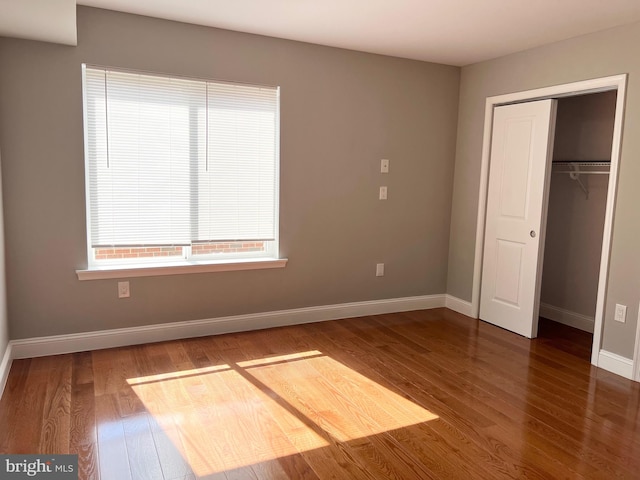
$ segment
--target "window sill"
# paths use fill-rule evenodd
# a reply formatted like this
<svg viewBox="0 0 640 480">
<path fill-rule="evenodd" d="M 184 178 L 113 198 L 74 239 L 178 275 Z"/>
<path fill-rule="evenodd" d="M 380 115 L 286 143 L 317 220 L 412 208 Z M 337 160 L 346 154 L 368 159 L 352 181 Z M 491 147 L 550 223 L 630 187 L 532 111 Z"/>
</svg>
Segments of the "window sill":
<svg viewBox="0 0 640 480">
<path fill-rule="evenodd" d="M 231 271 L 283 268 L 287 265 L 288 259 L 276 259 L 268 258 L 264 259 L 234 260 L 222 262 L 182 262 L 169 264 L 129 265 L 116 265 L 90 268 L 85 270 L 75 270 L 79 280 L 92 280 L 139 277 L 173 275 L 203 273 Z"/>
</svg>

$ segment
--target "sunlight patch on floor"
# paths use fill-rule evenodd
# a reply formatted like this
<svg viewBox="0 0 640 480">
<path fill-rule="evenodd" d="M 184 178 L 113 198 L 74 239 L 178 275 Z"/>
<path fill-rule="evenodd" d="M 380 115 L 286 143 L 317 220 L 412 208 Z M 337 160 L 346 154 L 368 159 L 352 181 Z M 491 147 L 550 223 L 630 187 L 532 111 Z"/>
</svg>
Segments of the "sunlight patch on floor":
<svg viewBox="0 0 640 480">
<path fill-rule="evenodd" d="M 154 419 L 197 475 L 205 475 L 250 465 L 324 447 L 335 441 L 345 442 L 437 419 L 436 415 L 318 351 L 308 351 L 294 354 L 268 357 L 230 364 L 129 379 L 129 383 Z"/>
</svg>

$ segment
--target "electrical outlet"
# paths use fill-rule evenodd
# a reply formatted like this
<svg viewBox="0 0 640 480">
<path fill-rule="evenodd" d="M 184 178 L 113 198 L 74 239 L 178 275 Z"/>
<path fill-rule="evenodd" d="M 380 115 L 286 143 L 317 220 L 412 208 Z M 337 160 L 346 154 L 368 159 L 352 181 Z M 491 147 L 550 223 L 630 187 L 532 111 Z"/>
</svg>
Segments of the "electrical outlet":
<svg viewBox="0 0 640 480">
<path fill-rule="evenodd" d="M 376 276 L 379 277 L 384 276 L 384 263 L 378 263 L 380 264 L 376 264 Z"/>
<path fill-rule="evenodd" d="M 130 288 L 129 281 L 121 281 L 123 282 L 118 282 L 118 298 L 129 298 L 130 296 Z"/>
<path fill-rule="evenodd" d="M 381 162 L 381 168 L 380 172 L 383 173 L 389 173 L 389 160 L 387 159 L 382 159 Z"/>
<path fill-rule="evenodd" d="M 619 321 L 617 322 L 625 323 L 626 319 L 626 316 L 627 306 L 618 304 L 616 304 L 615 311 L 614 320 Z"/>
<path fill-rule="evenodd" d="M 387 187 L 385 186 L 381 186 L 379 190 L 379 199 L 382 200 L 386 200 L 387 198 Z"/>
</svg>

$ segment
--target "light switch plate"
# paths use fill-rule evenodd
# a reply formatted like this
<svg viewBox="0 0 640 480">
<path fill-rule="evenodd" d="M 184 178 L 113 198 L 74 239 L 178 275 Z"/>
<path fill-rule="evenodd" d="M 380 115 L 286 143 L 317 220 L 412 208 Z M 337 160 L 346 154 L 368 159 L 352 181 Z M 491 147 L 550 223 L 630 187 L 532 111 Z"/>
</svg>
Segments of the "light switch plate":
<svg viewBox="0 0 640 480">
<path fill-rule="evenodd" d="M 617 322 L 625 323 L 626 319 L 626 315 L 627 307 L 628 306 L 617 304 L 616 303 L 614 320 L 619 321 Z"/>
</svg>

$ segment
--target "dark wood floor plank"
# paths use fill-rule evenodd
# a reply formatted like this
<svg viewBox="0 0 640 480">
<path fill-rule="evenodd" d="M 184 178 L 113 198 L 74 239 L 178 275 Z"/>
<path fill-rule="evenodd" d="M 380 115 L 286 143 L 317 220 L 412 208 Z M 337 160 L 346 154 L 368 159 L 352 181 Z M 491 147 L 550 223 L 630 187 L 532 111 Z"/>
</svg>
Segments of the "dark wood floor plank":
<svg viewBox="0 0 640 480">
<path fill-rule="evenodd" d="M 99 474 L 97 441 L 95 419 L 95 398 L 92 384 L 82 384 L 78 385 L 74 385 L 71 395 L 71 427 L 70 436 L 69 453 L 78 454 L 78 466 L 81 477 L 87 479 L 99 479 Z"/>
<path fill-rule="evenodd" d="M 73 362 L 72 355 L 60 355 L 52 357 L 52 361 L 47 370 L 49 374 L 43 408 L 43 422 L 42 433 L 37 451 L 41 453 L 56 454 L 69 454 L 70 428 L 70 416 L 72 369 Z"/>
<path fill-rule="evenodd" d="M 27 454 L 37 452 L 41 442 L 43 430 L 43 416 L 47 391 L 47 386 L 50 374 L 44 366 L 47 361 L 43 356 L 31 360 L 22 392 L 14 401 L 18 403 L 15 414 L 9 421 L 9 427 L 13 432 L 6 453 Z"/>
<path fill-rule="evenodd" d="M 134 356 L 132 347 L 122 347 L 122 348 L 99 350 L 92 353 L 92 363 L 94 375 L 94 388 L 97 397 L 106 394 L 117 394 L 128 390 L 129 386 L 128 379 L 137 377 L 136 372 Z"/>
<path fill-rule="evenodd" d="M 82 352 L 73 355 L 73 368 L 71 378 L 70 432 L 69 447 L 69 453 L 78 454 L 78 463 L 79 477 L 89 480 L 99 480 L 99 472 L 95 408 L 95 394 L 93 382 L 93 368 L 91 352 Z"/>
<path fill-rule="evenodd" d="M 21 403 L 15 400 L 24 397 L 31 359 L 21 359 L 19 360 L 14 360 L 11 366 L 10 371 L 0 403 L 0 453 L 10 453 L 15 439 L 15 429 L 18 426 L 16 420 Z"/>
</svg>

